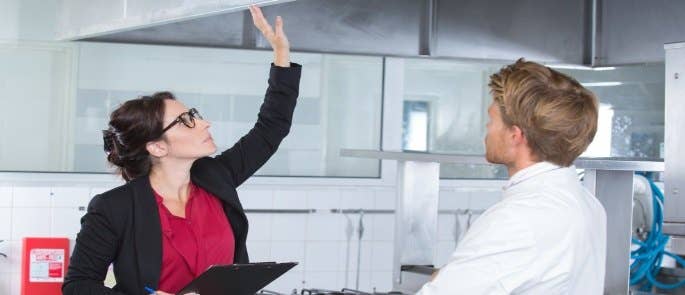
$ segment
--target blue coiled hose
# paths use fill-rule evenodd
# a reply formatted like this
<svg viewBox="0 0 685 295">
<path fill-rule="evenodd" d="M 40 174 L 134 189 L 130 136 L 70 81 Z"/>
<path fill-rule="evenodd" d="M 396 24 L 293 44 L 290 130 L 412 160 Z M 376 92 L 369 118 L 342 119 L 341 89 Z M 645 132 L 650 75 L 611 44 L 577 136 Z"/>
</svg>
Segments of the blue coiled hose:
<svg viewBox="0 0 685 295">
<path fill-rule="evenodd" d="M 631 258 L 635 260 L 630 266 L 630 285 L 641 285 L 639 289 L 648 290 L 654 286 L 660 289 L 674 289 L 685 285 L 685 280 L 670 284 L 660 282 L 655 279 L 660 270 L 664 255 L 671 257 L 681 266 L 685 267 L 685 260 L 679 256 L 665 250 L 666 245 L 671 237 L 662 233 L 663 223 L 663 210 L 664 196 L 662 192 L 648 175 L 644 175 L 649 182 L 653 201 L 653 216 L 654 220 L 650 231 L 646 239 L 642 241 L 633 237 L 632 242 L 640 247 L 631 252 Z"/>
</svg>

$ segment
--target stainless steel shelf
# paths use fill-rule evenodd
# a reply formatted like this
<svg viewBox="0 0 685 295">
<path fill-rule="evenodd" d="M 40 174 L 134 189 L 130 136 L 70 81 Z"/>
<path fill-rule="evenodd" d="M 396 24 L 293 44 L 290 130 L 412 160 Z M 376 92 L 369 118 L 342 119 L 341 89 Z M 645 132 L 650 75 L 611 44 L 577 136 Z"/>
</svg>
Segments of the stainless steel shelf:
<svg viewBox="0 0 685 295">
<path fill-rule="evenodd" d="M 484 156 L 480 155 L 468 155 L 448 154 L 426 153 L 422 152 L 400 151 L 383 151 L 373 150 L 351 149 L 341 149 L 340 155 L 345 157 L 369 158 L 391 160 L 413 161 L 426 162 L 449 163 L 465 164 L 488 165 L 494 165 L 487 162 Z"/>
<path fill-rule="evenodd" d="M 340 155 L 346 157 L 366 158 L 390 160 L 412 161 L 480 165 L 496 165 L 487 162 L 483 155 L 470 155 L 448 154 L 401 151 L 386 151 L 355 149 L 341 149 Z M 581 158 L 574 161 L 575 168 L 584 169 L 603 170 L 660 172 L 664 171 L 664 162 L 660 159 L 611 158 Z"/>
</svg>

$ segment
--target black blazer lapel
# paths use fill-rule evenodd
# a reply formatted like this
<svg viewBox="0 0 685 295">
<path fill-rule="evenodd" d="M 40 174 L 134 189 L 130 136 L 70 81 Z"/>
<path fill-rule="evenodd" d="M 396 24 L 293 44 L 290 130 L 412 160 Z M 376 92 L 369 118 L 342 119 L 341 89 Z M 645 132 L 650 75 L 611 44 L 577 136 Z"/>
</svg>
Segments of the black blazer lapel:
<svg viewBox="0 0 685 295">
<path fill-rule="evenodd" d="M 222 175 L 221 171 L 225 171 L 225 168 L 218 163 L 212 158 L 207 157 L 196 160 L 191 169 L 191 180 L 196 184 L 226 203 L 234 209 L 243 214 L 244 212 L 239 200 L 234 186 L 229 183 L 230 179 L 226 174 L 226 176 Z"/>
<path fill-rule="evenodd" d="M 131 181 L 134 194 L 133 198 L 134 234 L 134 243 L 138 271 L 142 286 L 147 286 L 156 289 L 159 284 L 160 274 L 162 263 L 162 251 L 161 228 L 158 209 L 149 180 L 149 176 L 145 175 L 137 178 Z"/>
</svg>

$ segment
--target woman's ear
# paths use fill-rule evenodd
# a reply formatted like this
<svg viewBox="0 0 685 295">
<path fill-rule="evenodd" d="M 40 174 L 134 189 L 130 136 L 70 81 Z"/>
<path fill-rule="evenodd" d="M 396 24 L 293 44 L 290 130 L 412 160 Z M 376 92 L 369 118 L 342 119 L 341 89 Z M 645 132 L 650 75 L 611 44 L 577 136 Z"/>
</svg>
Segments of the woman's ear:
<svg viewBox="0 0 685 295">
<path fill-rule="evenodd" d="M 146 148 L 150 155 L 154 157 L 160 158 L 167 155 L 168 154 L 168 150 L 167 145 L 164 141 L 160 140 L 156 141 L 151 141 L 146 144 Z"/>
</svg>

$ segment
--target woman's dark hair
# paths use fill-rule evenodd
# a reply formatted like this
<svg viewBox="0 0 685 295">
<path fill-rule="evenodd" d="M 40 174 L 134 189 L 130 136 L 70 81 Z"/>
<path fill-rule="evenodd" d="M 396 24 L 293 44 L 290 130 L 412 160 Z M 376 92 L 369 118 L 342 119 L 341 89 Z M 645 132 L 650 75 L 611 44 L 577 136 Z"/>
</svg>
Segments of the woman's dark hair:
<svg viewBox="0 0 685 295">
<path fill-rule="evenodd" d="M 143 96 L 127 101 L 112 112 L 110 116 L 109 128 L 103 131 L 104 150 L 107 154 L 107 161 L 117 168 L 117 172 L 127 181 L 149 173 L 152 165 L 151 159 L 146 148 L 148 142 L 159 139 L 162 134 L 165 107 L 164 100 L 169 99 L 176 99 L 171 92 L 159 92 L 149 96 Z"/>
</svg>

